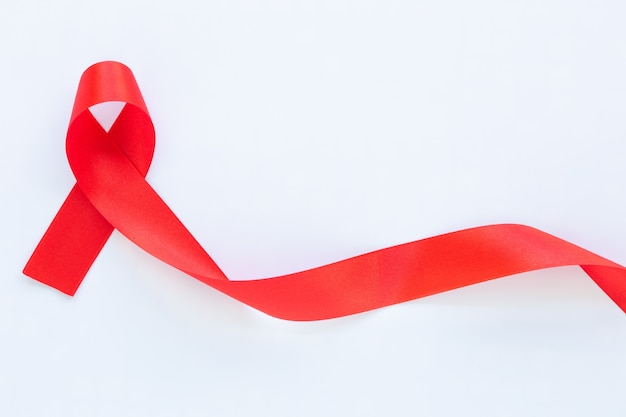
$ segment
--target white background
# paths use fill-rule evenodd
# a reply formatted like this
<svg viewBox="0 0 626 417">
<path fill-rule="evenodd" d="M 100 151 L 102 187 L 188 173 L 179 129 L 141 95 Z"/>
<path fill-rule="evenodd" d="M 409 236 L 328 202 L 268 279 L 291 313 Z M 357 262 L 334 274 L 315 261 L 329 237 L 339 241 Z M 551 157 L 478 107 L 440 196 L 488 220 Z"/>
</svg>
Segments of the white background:
<svg viewBox="0 0 626 417">
<path fill-rule="evenodd" d="M 257 278 L 292 272 L 380 248 L 472 226 L 505 222 L 530 224 L 618 262 L 626 265 L 626 163 L 626 7 L 622 1 L 309 1 L 107 1 L 24 1 L 4 2 L 0 8 L 1 83 L 0 222 L 0 414 L 4 416 L 603 416 L 626 416 L 626 317 L 577 266 L 523 274 L 343 319 L 313 323 L 291 323 L 269 318 L 158 262 L 114 232 L 73 299 L 23 276 L 20 271 L 74 182 L 64 155 L 64 135 L 81 71 L 97 61 L 112 59 L 127 63 L 135 73 L 157 130 L 157 148 L 148 180 L 232 279 Z"/>
</svg>

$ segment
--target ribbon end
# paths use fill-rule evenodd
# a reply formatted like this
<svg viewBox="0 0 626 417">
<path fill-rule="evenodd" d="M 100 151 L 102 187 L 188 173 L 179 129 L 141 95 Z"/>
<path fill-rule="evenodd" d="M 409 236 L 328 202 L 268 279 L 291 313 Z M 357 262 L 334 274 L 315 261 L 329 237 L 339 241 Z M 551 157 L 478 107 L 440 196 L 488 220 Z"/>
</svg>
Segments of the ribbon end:
<svg viewBox="0 0 626 417">
<path fill-rule="evenodd" d="M 68 295 L 73 296 L 93 263 L 114 229 L 97 211 L 89 202 L 76 185 L 70 193 L 34 251 L 23 270 L 24 274 L 36 280 L 54 288 Z"/>
<path fill-rule="evenodd" d="M 78 289 L 82 281 L 82 277 L 78 282 L 75 280 L 71 280 L 52 275 L 49 272 L 37 267 L 36 264 L 29 261 L 23 270 L 22 273 L 30 278 L 53 288 L 69 296 L 74 296 Z"/>
</svg>

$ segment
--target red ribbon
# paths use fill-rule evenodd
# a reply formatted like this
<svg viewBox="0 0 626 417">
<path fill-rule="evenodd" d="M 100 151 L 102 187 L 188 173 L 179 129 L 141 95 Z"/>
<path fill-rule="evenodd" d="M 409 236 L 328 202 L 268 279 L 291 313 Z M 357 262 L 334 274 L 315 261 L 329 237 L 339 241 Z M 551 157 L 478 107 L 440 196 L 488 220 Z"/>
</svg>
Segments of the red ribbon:
<svg viewBox="0 0 626 417">
<path fill-rule="evenodd" d="M 479 227 L 450 233 L 380 250 L 309 270 L 278 277 L 248 281 L 230 281 L 145 179 L 154 151 L 154 127 L 131 70 L 118 62 L 102 62 L 89 67 L 81 78 L 68 130 L 66 143 L 68 160 L 77 181 L 25 267 L 25 274 L 70 295 L 74 294 L 91 265 L 115 228 L 148 253 L 226 294 L 272 316 L 290 320 L 320 320 L 358 313 L 509 275 L 551 267 L 579 265 L 622 310 L 626 311 L 626 268 L 568 242 L 528 226 L 508 224 Z M 110 130 L 106 132 L 88 110 L 93 105 L 109 101 L 118 101 L 127 103 Z"/>
</svg>

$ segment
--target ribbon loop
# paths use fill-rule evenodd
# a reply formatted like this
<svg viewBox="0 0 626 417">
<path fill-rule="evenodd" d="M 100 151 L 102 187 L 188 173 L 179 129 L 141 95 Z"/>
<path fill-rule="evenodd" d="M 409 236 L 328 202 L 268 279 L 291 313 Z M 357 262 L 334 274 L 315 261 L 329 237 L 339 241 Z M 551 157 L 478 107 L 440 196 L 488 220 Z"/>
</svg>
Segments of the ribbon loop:
<svg viewBox="0 0 626 417">
<path fill-rule="evenodd" d="M 67 134 L 66 147 L 69 164 L 77 181 L 25 267 L 24 273 L 69 295 L 73 295 L 114 228 L 152 255 L 228 295 L 275 317 L 292 320 L 320 320 L 358 313 L 513 274 L 558 266 L 579 265 L 626 313 L 626 268 L 577 246 L 531 227 L 520 225 L 493 225 L 464 230 L 387 248 L 309 270 L 278 277 L 248 281 L 230 281 L 166 204 L 145 180 L 153 155 L 155 140 L 154 128 L 140 91 L 130 69 L 118 62 L 101 62 L 87 69 L 81 78 Z M 107 101 L 119 101 L 127 103 L 107 133 L 89 111 L 89 107 Z"/>
</svg>

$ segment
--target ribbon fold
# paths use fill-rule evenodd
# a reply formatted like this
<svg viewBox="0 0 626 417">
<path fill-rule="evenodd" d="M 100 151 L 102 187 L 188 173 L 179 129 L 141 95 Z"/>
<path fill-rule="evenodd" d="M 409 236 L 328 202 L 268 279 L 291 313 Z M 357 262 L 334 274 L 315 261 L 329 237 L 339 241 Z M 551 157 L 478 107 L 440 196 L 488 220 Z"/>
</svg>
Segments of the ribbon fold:
<svg viewBox="0 0 626 417">
<path fill-rule="evenodd" d="M 138 86 L 130 69 L 121 63 L 108 61 L 95 64 L 86 70 L 80 80 L 67 134 L 66 147 L 68 161 L 77 181 L 24 268 L 24 274 L 70 295 L 74 294 L 114 228 L 150 254 L 222 292 L 252 307 L 277 318 L 302 321 L 328 319 L 362 312 L 513 274 L 560 266 L 579 265 L 618 306 L 626 312 L 626 268 L 547 233 L 524 225 L 504 224 L 472 228 L 383 249 L 309 270 L 277 277 L 247 281 L 230 281 L 166 204 L 145 180 L 153 155 L 155 140 L 154 128 Z M 108 132 L 103 129 L 88 109 L 107 100 L 127 103 Z"/>
</svg>

